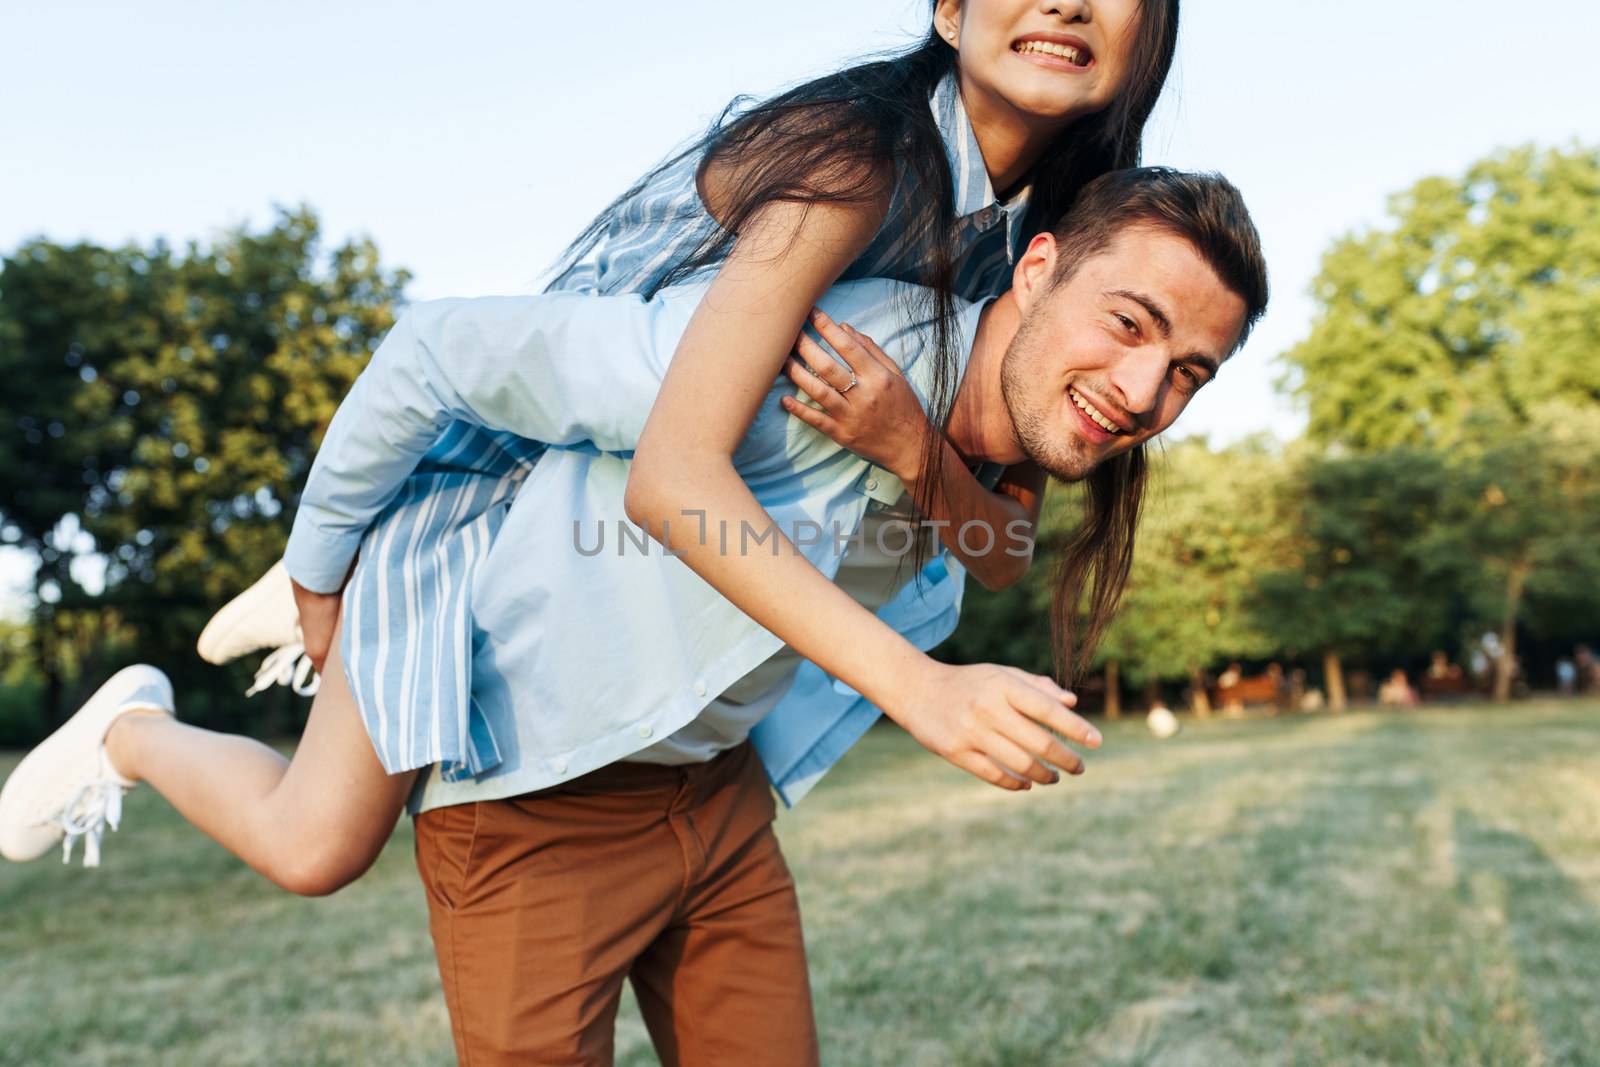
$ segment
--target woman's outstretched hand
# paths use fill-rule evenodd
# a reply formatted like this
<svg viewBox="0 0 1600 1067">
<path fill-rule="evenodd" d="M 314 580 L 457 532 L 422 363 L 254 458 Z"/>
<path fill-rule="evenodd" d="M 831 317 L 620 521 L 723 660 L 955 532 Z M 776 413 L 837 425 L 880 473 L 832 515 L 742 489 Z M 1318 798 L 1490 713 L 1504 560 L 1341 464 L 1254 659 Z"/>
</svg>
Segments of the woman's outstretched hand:
<svg viewBox="0 0 1600 1067">
<path fill-rule="evenodd" d="M 1102 743 L 1099 731 L 1071 710 L 1077 697 L 1050 679 L 1007 666 L 988 664 L 953 666 L 929 660 L 926 669 L 910 679 L 903 699 L 887 711 L 924 747 L 991 784 L 1010 790 L 1030 789 L 1031 783 L 1052 784 L 1060 779 L 1053 765 L 1075 775 L 1084 772 L 1083 760 L 1055 734 L 1094 749 Z"/>
<path fill-rule="evenodd" d="M 789 395 L 782 399 L 785 410 L 852 451 L 908 481 L 920 470 L 927 424 L 926 412 L 898 366 L 871 338 L 833 320 L 814 307 L 810 322 L 848 365 L 848 369 L 803 332 L 795 345 L 798 355 L 788 358 L 784 370 L 806 396 L 821 405 L 821 411 Z M 853 370 L 857 384 L 850 385 Z"/>
</svg>

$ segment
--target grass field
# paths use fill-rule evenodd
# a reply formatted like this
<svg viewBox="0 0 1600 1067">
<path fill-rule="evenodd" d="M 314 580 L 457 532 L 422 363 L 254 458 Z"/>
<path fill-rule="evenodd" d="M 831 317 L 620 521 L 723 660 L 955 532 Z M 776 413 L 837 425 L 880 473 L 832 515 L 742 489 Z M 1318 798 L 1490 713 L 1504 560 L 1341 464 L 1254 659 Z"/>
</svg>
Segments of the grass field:
<svg viewBox="0 0 1600 1067">
<path fill-rule="evenodd" d="M 1531 703 L 1511 707 L 1193 723 L 1174 742 L 1153 742 L 1136 721 L 1112 725 L 1087 777 L 1016 797 L 966 779 L 891 730 L 875 731 L 780 828 L 801 889 L 826 1064 L 859 1065 L 1408 1064 L 1600 1064 L 1600 703 Z M 49 861 L 0 868 L 0 1065 L 446 1064 L 452 1056 L 406 824 L 368 878 L 328 900 L 305 901 L 274 890 L 180 821 L 145 789 L 130 797 L 124 831 L 107 841 L 104 867 L 88 872 Z M 619 1027 L 619 1062 L 655 1062 L 629 1004 Z"/>
</svg>

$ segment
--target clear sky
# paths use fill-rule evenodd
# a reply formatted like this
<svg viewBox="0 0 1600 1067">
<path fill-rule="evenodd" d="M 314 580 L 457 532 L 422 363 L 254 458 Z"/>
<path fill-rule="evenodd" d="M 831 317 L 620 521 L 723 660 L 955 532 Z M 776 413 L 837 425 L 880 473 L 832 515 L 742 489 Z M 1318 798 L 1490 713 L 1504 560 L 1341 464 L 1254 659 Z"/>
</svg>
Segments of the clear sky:
<svg viewBox="0 0 1600 1067">
<path fill-rule="evenodd" d="M 30 236 L 104 242 L 205 239 L 226 225 L 265 222 L 274 204 L 310 203 L 334 238 L 362 232 L 376 239 L 387 263 L 412 270 L 414 298 L 530 291 L 543 269 L 597 209 L 739 93 L 765 94 L 858 56 L 904 43 L 927 19 L 926 0 L 813 0 L 803 5 L 700 0 L 572 4 L 558 0 L 460 0 L 444 3 L 279 0 L 275 5 L 172 0 L 0 2 L 0 251 Z M 1274 392 L 1275 357 L 1305 333 L 1312 311 L 1306 292 L 1322 251 L 1336 235 L 1380 220 L 1386 196 L 1429 174 L 1455 173 L 1496 148 L 1523 143 L 1600 142 L 1600 90 L 1594 73 L 1600 6 L 1580 0 L 1398 0 L 1366 6 L 1331 0 L 1186 0 L 1175 72 L 1145 143 L 1145 161 L 1224 171 L 1245 192 L 1265 241 L 1275 294 L 1272 308 L 1246 348 L 1198 398 L 1179 426 L 1225 441 L 1261 429 L 1290 437 L 1301 423 L 1291 404 Z M 0 583 L 18 571 L 0 564 Z"/>
</svg>

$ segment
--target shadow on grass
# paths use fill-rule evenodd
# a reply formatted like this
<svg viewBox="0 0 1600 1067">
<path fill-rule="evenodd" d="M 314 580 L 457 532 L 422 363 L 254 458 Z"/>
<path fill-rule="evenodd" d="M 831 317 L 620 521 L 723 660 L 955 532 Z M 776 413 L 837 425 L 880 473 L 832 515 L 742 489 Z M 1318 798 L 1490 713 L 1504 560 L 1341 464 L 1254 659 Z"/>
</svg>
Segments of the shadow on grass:
<svg viewBox="0 0 1600 1067">
<path fill-rule="evenodd" d="M 1455 821 L 1455 837 L 1461 865 L 1460 894 L 1466 901 L 1499 910 L 1504 916 L 1507 936 L 1516 965 L 1518 991 L 1530 1010 L 1545 1063 L 1552 1065 L 1593 1065 L 1600 1056 L 1600 914 L 1583 889 L 1542 847 L 1525 835 L 1488 824 L 1470 812 L 1459 811 Z"/>
</svg>

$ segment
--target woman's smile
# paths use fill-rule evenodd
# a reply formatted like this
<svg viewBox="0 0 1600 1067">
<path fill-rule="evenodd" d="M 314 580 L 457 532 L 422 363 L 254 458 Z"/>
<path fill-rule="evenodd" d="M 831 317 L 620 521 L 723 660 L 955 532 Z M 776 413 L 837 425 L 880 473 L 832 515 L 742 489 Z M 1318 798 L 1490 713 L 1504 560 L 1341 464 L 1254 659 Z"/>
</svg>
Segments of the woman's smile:
<svg viewBox="0 0 1600 1067">
<path fill-rule="evenodd" d="M 1012 51 L 1029 62 L 1051 69 L 1077 73 L 1088 70 L 1092 66 L 1094 59 L 1091 49 L 1080 37 L 1055 33 L 1034 33 L 1019 39 L 1012 46 Z"/>
</svg>

